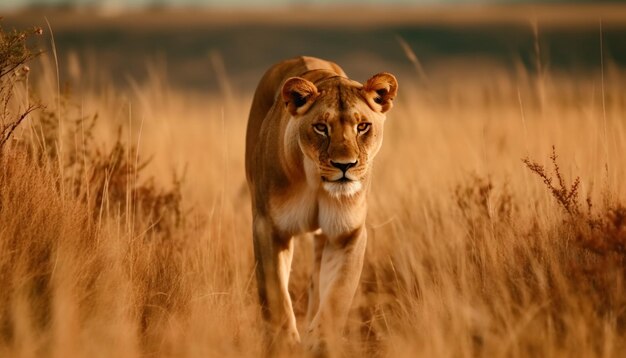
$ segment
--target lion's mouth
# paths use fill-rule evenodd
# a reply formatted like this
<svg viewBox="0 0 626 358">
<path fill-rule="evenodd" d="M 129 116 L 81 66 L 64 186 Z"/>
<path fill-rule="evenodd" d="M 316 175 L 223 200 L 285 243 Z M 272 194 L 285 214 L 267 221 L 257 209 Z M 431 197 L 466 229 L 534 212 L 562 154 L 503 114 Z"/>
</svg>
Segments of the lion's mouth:
<svg viewBox="0 0 626 358">
<path fill-rule="evenodd" d="M 345 176 L 342 176 L 341 178 L 334 180 L 330 180 L 325 177 L 322 177 L 322 181 L 324 182 L 335 183 L 339 183 L 339 184 L 352 182 L 353 180 Z"/>
</svg>

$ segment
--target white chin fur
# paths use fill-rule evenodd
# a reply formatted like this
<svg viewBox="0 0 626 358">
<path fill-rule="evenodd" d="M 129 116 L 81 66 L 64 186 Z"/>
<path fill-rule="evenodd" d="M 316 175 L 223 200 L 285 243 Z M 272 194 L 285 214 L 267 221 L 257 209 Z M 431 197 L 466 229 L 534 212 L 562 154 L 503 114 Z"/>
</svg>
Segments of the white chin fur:
<svg viewBox="0 0 626 358">
<path fill-rule="evenodd" d="M 360 181 L 352 181 L 348 182 L 342 182 L 344 183 L 336 182 L 323 182 L 323 188 L 333 197 L 338 198 L 344 196 L 350 197 L 358 193 L 362 189 L 362 185 Z"/>
</svg>

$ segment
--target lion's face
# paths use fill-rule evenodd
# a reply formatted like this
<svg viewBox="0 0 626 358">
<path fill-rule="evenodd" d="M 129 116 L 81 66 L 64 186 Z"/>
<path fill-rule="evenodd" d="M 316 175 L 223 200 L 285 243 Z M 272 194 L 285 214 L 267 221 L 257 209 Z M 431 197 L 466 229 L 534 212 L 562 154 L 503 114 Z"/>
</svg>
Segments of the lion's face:
<svg viewBox="0 0 626 358">
<path fill-rule="evenodd" d="M 293 78 L 286 81 L 283 90 L 283 97 L 292 116 L 289 126 L 295 130 L 299 146 L 306 159 L 308 175 L 318 175 L 324 189 L 333 197 L 356 195 L 363 187 L 363 182 L 367 178 L 373 159 L 380 149 L 383 138 L 384 113 L 390 109 L 397 90 L 397 82 L 393 76 L 385 73 L 374 76 L 363 86 L 358 83 L 342 77 L 335 77 L 319 83 L 317 87 L 312 83 L 301 78 Z"/>
</svg>

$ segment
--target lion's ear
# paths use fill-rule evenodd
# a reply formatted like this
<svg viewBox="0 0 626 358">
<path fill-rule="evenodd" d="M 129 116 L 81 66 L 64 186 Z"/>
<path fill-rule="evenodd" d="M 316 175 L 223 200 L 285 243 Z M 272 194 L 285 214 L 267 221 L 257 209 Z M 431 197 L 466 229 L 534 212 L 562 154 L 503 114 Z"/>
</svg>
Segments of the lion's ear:
<svg viewBox="0 0 626 358">
<path fill-rule="evenodd" d="M 319 94 L 316 86 L 311 82 L 305 79 L 298 77 L 293 77 L 288 79 L 287 79 L 283 85 L 281 93 L 283 101 L 284 101 L 288 112 L 295 116 L 304 114 L 316 100 Z"/>
<path fill-rule="evenodd" d="M 396 77 L 389 73 L 384 72 L 375 75 L 369 79 L 363 87 L 362 92 L 364 97 L 372 109 L 379 112 L 384 113 L 391 109 L 393 105 L 393 99 L 397 96 L 398 85 Z"/>
</svg>

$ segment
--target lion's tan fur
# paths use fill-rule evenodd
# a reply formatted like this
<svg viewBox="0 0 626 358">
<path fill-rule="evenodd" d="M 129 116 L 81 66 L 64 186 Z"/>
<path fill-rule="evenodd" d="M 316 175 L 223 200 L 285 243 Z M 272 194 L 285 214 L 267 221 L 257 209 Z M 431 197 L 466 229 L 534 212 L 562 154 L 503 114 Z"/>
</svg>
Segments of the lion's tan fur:
<svg viewBox="0 0 626 358">
<path fill-rule="evenodd" d="M 366 240 L 365 219 L 367 209 L 366 198 L 369 186 L 371 161 L 381 147 L 385 112 L 390 109 L 397 90 L 397 82 L 391 74 L 383 73 L 373 76 L 364 86 L 347 78 L 343 70 L 334 63 L 311 57 L 301 57 L 281 62 L 269 69 L 258 85 L 251 108 L 246 136 L 246 173 L 252 199 L 254 241 L 259 295 L 271 341 L 295 345 L 300 341 L 288 291 L 288 282 L 293 250 L 292 237 L 315 231 L 315 258 L 309 302 L 307 339 L 313 350 L 322 350 L 327 341 L 335 338 L 344 322 L 360 276 Z"/>
</svg>

